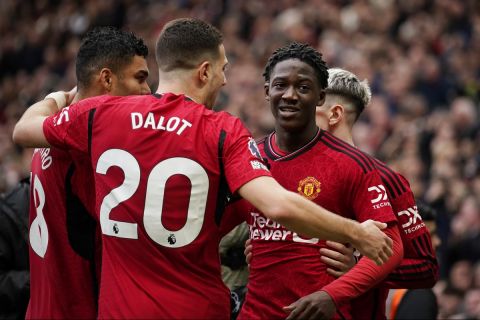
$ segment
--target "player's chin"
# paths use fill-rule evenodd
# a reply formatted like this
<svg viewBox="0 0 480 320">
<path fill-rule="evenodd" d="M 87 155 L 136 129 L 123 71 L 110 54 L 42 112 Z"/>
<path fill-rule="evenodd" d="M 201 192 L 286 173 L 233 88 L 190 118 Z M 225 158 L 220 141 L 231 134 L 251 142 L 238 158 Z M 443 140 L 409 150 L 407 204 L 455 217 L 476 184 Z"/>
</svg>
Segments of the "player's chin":
<svg viewBox="0 0 480 320">
<path fill-rule="evenodd" d="M 277 121 L 278 125 L 286 131 L 289 132 L 297 132 L 303 130 L 305 126 L 300 122 L 298 118 L 294 117 L 283 117 L 279 116 L 281 117 L 277 117 Z"/>
</svg>

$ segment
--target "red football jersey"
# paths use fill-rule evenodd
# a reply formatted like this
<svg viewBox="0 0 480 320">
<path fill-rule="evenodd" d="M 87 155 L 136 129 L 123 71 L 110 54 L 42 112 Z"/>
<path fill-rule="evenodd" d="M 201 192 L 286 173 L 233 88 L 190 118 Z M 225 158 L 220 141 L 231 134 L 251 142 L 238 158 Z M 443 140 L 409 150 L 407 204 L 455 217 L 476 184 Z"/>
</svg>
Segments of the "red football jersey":
<svg viewBox="0 0 480 320">
<path fill-rule="evenodd" d="M 229 292 L 221 280 L 218 247 L 220 239 L 218 226 L 230 190 L 233 194 L 245 183 L 259 176 L 271 176 L 259 156 L 256 144 L 239 120 L 223 112 L 214 112 L 181 95 L 166 94 L 161 95 L 118 97 L 104 96 L 83 100 L 74 108 L 66 109 L 44 121 L 44 133 L 52 145 L 89 154 L 95 171 L 96 209 L 102 229 L 102 273 L 99 303 L 99 318 L 228 318 L 230 311 Z"/>
<path fill-rule="evenodd" d="M 378 171 L 364 160 L 346 150 L 339 149 L 336 142 L 329 141 L 325 136 L 332 136 L 324 131 L 319 130 L 318 134 L 302 148 L 292 153 L 286 154 L 276 148 L 274 133 L 267 137 L 260 145 L 261 154 L 268 159 L 272 175 L 284 188 L 298 193 L 327 209 L 341 215 L 361 222 L 370 219 L 389 223 L 395 219 Z M 250 211 L 250 236 L 253 245 L 247 296 L 240 315 L 241 319 L 261 318 L 265 319 L 282 318 L 288 316 L 281 308 L 287 306 L 304 296 L 318 290 L 336 279 L 325 272 L 327 267 L 319 258 L 319 249 L 326 243 L 317 239 L 307 239 L 266 218 L 259 211 Z M 336 318 L 350 317 L 350 304 L 338 306 Z"/>
<path fill-rule="evenodd" d="M 385 318 L 385 304 L 389 288 L 407 288 L 411 289 L 432 287 L 435 283 L 438 277 L 438 263 L 431 242 L 430 234 L 418 212 L 414 196 L 409 184 L 407 180 L 400 174 L 390 169 L 383 163 L 376 159 L 375 164 L 381 173 L 382 180 L 387 189 L 387 193 L 398 220 L 404 249 L 404 258 L 401 263 L 385 280 L 379 287 L 372 290 L 357 299 L 352 301 L 353 314 L 360 319 L 380 319 Z"/>
<path fill-rule="evenodd" d="M 400 234 L 404 251 L 404 257 L 399 266 L 389 274 L 385 280 L 377 287 L 369 291 L 357 299 L 352 300 L 352 315 L 359 319 L 380 319 L 385 318 L 385 300 L 388 294 L 388 288 L 423 288 L 433 286 L 438 276 L 438 264 L 432 247 L 429 233 L 426 227 L 417 211 L 416 203 L 408 182 L 403 176 L 387 167 L 384 163 L 366 155 L 345 142 L 328 135 L 324 137 L 331 142 L 335 142 L 338 148 L 351 152 L 367 160 L 369 165 L 377 168 L 379 172 L 394 211 L 399 222 Z M 334 300 L 340 303 L 351 300 L 359 292 L 358 278 L 352 281 L 350 277 L 342 277 L 329 285 L 328 292 L 335 295 Z M 372 287 L 376 283 L 371 283 Z"/>
<path fill-rule="evenodd" d="M 30 300 L 27 312 L 26 318 L 40 319 L 67 318 L 95 318 L 97 314 L 97 301 L 98 283 L 95 271 L 95 239 L 96 223 L 83 204 L 88 202 L 88 193 L 79 193 L 80 199 L 76 194 L 76 186 L 87 186 L 93 184 L 93 175 L 88 172 L 83 172 L 74 163 L 71 156 L 68 152 L 54 148 L 48 149 L 36 149 L 33 156 L 31 170 L 30 219 L 30 229 L 29 233 L 30 245 Z M 93 203 L 93 189 L 91 195 L 90 203 Z"/>
</svg>

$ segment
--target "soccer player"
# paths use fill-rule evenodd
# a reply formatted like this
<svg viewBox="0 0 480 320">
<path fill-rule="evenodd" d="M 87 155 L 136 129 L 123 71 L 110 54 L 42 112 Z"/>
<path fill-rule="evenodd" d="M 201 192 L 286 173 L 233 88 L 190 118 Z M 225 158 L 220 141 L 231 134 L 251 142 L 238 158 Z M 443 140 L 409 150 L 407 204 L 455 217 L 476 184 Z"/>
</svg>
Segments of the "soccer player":
<svg viewBox="0 0 480 320">
<path fill-rule="evenodd" d="M 379 171 L 389 199 L 401 227 L 401 236 L 404 249 L 404 258 L 396 269 L 392 271 L 381 285 L 359 298 L 352 301 L 353 314 L 360 319 L 380 319 L 385 318 L 385 300 L 388 294 L 388 288 L 428 288 L 434 285 L 438 277 L 438 265 L 428 230 L 419 213 L 414 197 L 407 180 L 400 174 L 394 171 L 378 160 L 374 159 L 372 163 Z M 330 69 L 325 103 L 317 108 L 316 121 L 320 128 L 325 129 L 344 142 L 339 142 L 339 148 L 346 149 L 353 149 L 352 127 L 370 101 L 371 93 L 367 82 L 359 80 L 355 75 L 348 71 L 336 68 Z M 303 317 L 316 316 L 317 309 L 327 310 L 326 304 L 332 306 L 333 301 L 338 306 L 365 292 L 367 288 L 358 286 L 357 275 L 353 272 L 346 274 L 322 289 L 323 292 L 315 293 L 292 305 L 297 310 L 291 315 L 292 319 L 298 316 Z M 322 249 L 324 254 L 324 261 L 331 266 L 331 270 L 340 269 L 344 258 L 334 251 Z M 332 244 L 342 251 L 342 244 Z"/>
<path fill-rule="evenodd" d="M 98 228 L 93 215 L 94 200 L 93 177 L 92 172 L 83 170 L 80 155 L 53 147 L 35 150 L 32 160 L 31 173 L 30 220 L 30 301 L 26 317 L 34 319 L 75 318 L 87 319 L 97 317 L 98 282 L 96 272 L 98 260 L 95 247 L 95 240 Z M 108 27 L 93 29 L 84 38 L 79 49 L 76 60 L 77 92 L 74 101 L 103 94 L 122 95 L 151 93 L 146 81 L 148 74 L 146 58 L 148 54 L 148 49 L 141 39 L 130 33 Z"/>
<path fill-rule="evenodd" d="M 267 159 L 273 176 L 284 187 L 331 211 L 348 218 L 364 221 L 370 218 L 390 224 L 385 231 L 393 240 L 394 255 L 380 268 L 374 262 L 364 258 L 356 267 L 364 276 L 357 285 L 366 285 L 372 279 L 385 277 L 400 261 L 403 254 L 398 227 L 380 175 L 371 158 L 349 146 L 345 147 L 339 139 L 317 127 L 315 120 L 316 107 L 324 102 L 328 75 L 326 66 L 320 54 L 308 45 L 293 43 L 274 51 L 265 68 L 265 92 L 275 119 L 275 130 L 260 143 L 260 154 Z M 318 258 L 318 249 L 325 246 L 325 242 L 293 232 L 286 226 L 270 221 L 263 213 L 262 209 L 257 207 L 249 212 L 250 235 L 252 246 L 250 273 L 246 298 L 239 319 L 263 318 L 267 319 L 287 317 L 283 308 L 302 296 L 318 290 L 336 279 L 326 272 L 327 265 Z M 351 318 L 349 304 L 337 305 L 337 318 Z"/>
<path fill-rule="evenodd" d="M 102 272 L 99 302 L 99 318 L 227 318 L 230 313 L 229 292 L 221 281 L 218 248 L 220 238 L 219 227 L 224 206 L 230 191 L 243 197 L 262 210 L 266 216 L 307 235 L 352 243 L 381 265 L 391 254 L 391 240 L 378 228 L 386 225 L 371 220 L 362 224 L 333 214 L 296 194 L 285 190 L 274 180 L 260 157 L 256 144 L 239 120 L 223 112 L 216 113 L 211 110 L 219 90 L 226 82 L 224 73 L 227 63 L 221 33 L 212 26 L 198 19 L 177 19 L 166 24 L 160 34 L 156 47 L 156 56 L 159 69 L 159 84 L 155 94 L 148 96 L 115 97 L 105 96 L 85 100 L 52 116 L 60 105 L 49 99 L 37 103 L 28 109 L 14 128 L 14 140 L 24 145 L 45 146 L 51 145 L 88 155 L 95 174 L 96 203 L 95 212 L 99 218 L 102 232 Z"/>
</svg>

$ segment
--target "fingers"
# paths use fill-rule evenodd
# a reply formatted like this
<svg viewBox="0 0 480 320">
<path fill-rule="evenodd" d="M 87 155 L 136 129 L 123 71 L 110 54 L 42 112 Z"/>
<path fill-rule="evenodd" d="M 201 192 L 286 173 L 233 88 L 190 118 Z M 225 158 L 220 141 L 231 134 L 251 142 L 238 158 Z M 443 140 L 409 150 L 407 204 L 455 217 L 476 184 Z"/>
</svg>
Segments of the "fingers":
<svg viewBox="0 0 480 320">
<path fill-rule="evenodd" d="M 385 229 L 386 227 L 387 229 L 387 224 L 385 223 L 380 222 L 373 220 L 372 220 L 375 226 L 376 226 L 381 230 Z"/>
<path fill-rule="evenodd" d="M 349 266 L 343 262 L 335 259 L 332 259 L 326 256 L 321 256 L 321 261 L 325 263 L 328 266 L 344 272 L 348 271 L 349 270 Z"/>
<path fill-rule="evenodd" d="M 245 247 L 244 254 L 246 258 L 246 262 L 248 266 L 248 270 L 249 269 L 252 258 L 252 247 L 251 240 L 249 239 L 247 239 L 245 243 Z"/>
<path fill-rule="evenodd" d="M 350 247 L 352 246 L 347 246 L 341 243 L 336 242 L 332 241 L 326 241 L 326 245 L 335 250 L 344 254 L 354 253 L 353 252 L 353 248 Z"/>
<path fill-rule="evenodd" d="M 365 250 L 364 255 L 368 257 L 372 260 L 378 265 L 381 265 L 387 261 L 389 257 L 393 254 L 392 247 L 393 241 L 384 233 L 380 229 L 384 228 L 388 225 L 377 221 L 369 220 L 363 223 L 366 232 L 365 237 L 365 241 L 364 245 L 363 250 Z"/>
<path fill-rule="evenodd" d="M 323 257 L 324 256 L 329 257 L 329 258 L 343 263 L 349 260 L 343 253 L 325 248 L 322 248 L 319 250 Z"/>
<path fill-rule="evenodd" d="M 327 268 L 326 270 L 327 274 L 331 275 L 337 278 L 338 278 L 343 275 L 345 274 L 345 272 L 337 270 L 331 269 L 332 268 Z"/>
<path fill-rule="evenodd" d="M 375 261 L 377 265 L 382 265 L 382 264 L 387 262 L 389 258 L 393 253 L 391 246 L 392 242 L 392 240 L 391 239 L 387 237 L 389 239 L 385 239 L 385 245 L 383 249 L 378 252 L 378 256 L 376 260 Z"/>
<path fill-rule="evenodd" d="M 393 240 L 389 237 L 387 235 L 387 245 L 388 243 L 387 252 L 388 256 L 391 256 L 393 253 Z"/>
<path fill-rule="evenodd" d="M 245 256 L 246 258 L 246 262 L 248 265 L 248 267 L 251 263 L 252 258 L 252 254 L 251 252 L 249 253 Z"/>
<path fill-rule="evenodd" d="M 327 241 L 326 244 L 335 250 L 331 250 L 327 248 L 322 248 L 319 250 L 321 254 L 321 261 L 330 266 L 332 271 L 330 274 L 336 277 L 338 277 L 344 274 L 350 270 L 355 264 L 355 260 L 353 254 L 354 249 L 352 247 L 348 247 L 340 243 L 335 242 L 331 241 Z"/>
<path fill-rule="evenodd" d="M 252 250 L 251 239 L 247 239 L 245 243 L 245 246 L 244 253 L 246 257 L 249 253 L 251 253 Z"/>
<path fill-rule="evenodd" d="M 289 313 L 288 318 L 287 316 L 286 320 L 291 320 L 298 319 L 299 316 L 301 312 L 301 306 L 297 308 L 294 303 L 291 305 L 283 308 L 284 311 Z"/>
<path fill-rule="evenodd" d="M 67 103 L 68 105 L 71 104 L 74 98 L 77 93 L 77 87 L 75 86 L 74 88 L 67 92 L 66 91 L 67 97 Z"/>
</svg>

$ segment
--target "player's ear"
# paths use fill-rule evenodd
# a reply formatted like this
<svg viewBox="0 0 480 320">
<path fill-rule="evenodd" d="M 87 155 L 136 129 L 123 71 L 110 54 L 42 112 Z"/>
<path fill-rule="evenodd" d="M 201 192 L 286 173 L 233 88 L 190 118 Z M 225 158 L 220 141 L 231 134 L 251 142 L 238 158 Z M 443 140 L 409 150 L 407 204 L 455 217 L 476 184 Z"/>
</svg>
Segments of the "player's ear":
<svg viewBox="0 0 480 320">
<path fill-rule="evenodd" d="M 328 118 L 329 122 L 329 125 L 333 126 L 336 125 L 341 122 L 341 121 L 345 115 L 345 110 L 343 106 L 339 104 L 334 104 L 330 109 Z"/>
<path fill-rule="evenodd" d="M 198 78 L 201 83 L 204 84 L 208 83 L 212 76 L 212 65 L 210 61 L 206 60 L 201 63 L 200 64 L 197 69 Z"/>
<path fill-rule="evenodd" d="M 321 106 L 325 103 L 326 95 L 325 91 L 323 90 L 321 90 L 319 96 L 319 100 L 317 104 L 315 105 L 320 106 Z"/>
<path fill-rule="evenodd" d="M 269 92 L 269 82 L 265 82 L 264 85 L 265 97 L 266 101 L 270 101 Z"/>
<path fill-rule="evenodd" d="M 112 90 L 113 78 L 113 72 L 108 68 L 102 68 L 102 69 L 100 72 L 100 76 L 99 80 L 101 85 L 104 89 L 104 91 L 108 93 L 109 92 Z"/>
</svg>

